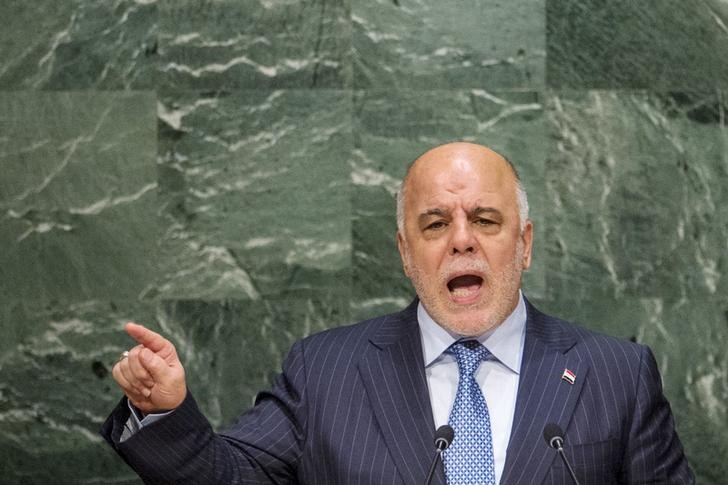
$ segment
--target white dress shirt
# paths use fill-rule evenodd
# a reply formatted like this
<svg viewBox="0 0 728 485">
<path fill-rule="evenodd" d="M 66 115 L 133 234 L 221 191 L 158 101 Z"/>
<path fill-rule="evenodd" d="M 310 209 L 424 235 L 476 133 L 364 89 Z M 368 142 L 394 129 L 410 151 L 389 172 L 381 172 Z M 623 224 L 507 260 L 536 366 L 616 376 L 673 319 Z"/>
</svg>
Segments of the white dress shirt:
<svg viewBox="0 0 728 485">
<path fill-rule="evenodd" d="M 495 463 L 496 483 L 499 483 L 503 472 L 515 408 L 525 336 L 526 308 L 521 291 L 516 308 L 501 325 L 477 338 L 479 342 L 485 346 L 494 357 L 482 363 L 476 372 L 475 377 L 483 393 L 490 415 L 493 451 Z M 459 378 L 459 370 L 455 356 L 444 352 L 451 344 L 463 337 L 446 330 L 435 322 L 420 303 L 417 312 L 421 335 L 425 370 L 434 420 L 436 427 L 447 424 L 456 394 Z"/>
</svg>

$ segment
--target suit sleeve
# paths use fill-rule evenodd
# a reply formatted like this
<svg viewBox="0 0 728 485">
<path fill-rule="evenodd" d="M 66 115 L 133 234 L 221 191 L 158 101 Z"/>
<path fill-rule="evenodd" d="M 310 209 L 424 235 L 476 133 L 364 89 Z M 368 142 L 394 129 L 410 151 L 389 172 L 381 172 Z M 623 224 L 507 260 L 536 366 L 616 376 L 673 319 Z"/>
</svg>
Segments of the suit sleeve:
<svg viewBox="0 0 728 485">
<path fill-rule="evenodd" d="M 291 350 L 284 365 L 283 373 L 278 376 L 271 390 L 257 395 L 255 406 L 240 417 L 234 426 L 220 434 L 215 433 L 190 393 L 180 407 L 163 419 L 144 427 L 124 442 L 119 441 L 129 414 L 129 409 L 124 398 L 103 425 L 101 433 L 109 443 L 146 483 L 160 484 L 167 483 L 283 484 L 294 483 L 305 437 L 305 417 L 304 394 L 305 372 L 302 345 L 299 341 Z"/>
<path fill-rule="evenodd" d="M 626 467 L 623 471 L 623 482 L 632 484 L 645 483 L 659 483 L 692 484 L 695 480 L 684 453 L 682 445 L 677 435 L 673 418 L 669 403 L 663 393 L 661 379 L 654 355 L 648 347 L 642 346 L 639 377 L 638 378 L 634 411 L 632 415 L 629 435 L 625 459 Z"/>
</svg>

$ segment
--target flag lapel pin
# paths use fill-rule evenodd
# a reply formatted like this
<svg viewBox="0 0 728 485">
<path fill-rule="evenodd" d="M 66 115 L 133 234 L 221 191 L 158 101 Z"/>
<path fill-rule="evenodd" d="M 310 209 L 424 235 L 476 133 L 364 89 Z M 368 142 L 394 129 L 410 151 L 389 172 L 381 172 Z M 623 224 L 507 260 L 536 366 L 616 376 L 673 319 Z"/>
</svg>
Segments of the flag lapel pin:
<svg viewBox="0 0 728 485">
<path fill-rule="evenodd" d="M 564 369 L 561 379 L 565 381 L 572 385 L 575 383 L 576 375 L 576 374 L 567 368 Z"/>
</svg>

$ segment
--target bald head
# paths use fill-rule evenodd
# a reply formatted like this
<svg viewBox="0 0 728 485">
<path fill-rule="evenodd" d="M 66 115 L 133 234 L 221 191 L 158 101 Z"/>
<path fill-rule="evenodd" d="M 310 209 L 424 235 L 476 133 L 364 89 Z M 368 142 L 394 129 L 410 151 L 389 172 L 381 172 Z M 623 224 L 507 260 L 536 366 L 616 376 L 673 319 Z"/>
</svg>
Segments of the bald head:
<svg viewBox="0 0 728 485">
<path fill-rule="evenodd" d="M 433 171 L 453 163 L 459 165 L 469 162 L 474 162 L 507 184 L 512 184 L 518 207 L 521 230 L 525 227 L 529 212 L 527 196 L 515 167 L 508 159 L 487 147 L 478 144 L 467 142 L 452 142 L 431 149 L 424 153 L 410 164 L 397 192 L 396 208 L 397 226 L 399 232 L 403 232 L 405 224 L 405 209 L 407 193 L 413 183 L 418 183 L 419 179 L 428 177 Z"/>
</svg>

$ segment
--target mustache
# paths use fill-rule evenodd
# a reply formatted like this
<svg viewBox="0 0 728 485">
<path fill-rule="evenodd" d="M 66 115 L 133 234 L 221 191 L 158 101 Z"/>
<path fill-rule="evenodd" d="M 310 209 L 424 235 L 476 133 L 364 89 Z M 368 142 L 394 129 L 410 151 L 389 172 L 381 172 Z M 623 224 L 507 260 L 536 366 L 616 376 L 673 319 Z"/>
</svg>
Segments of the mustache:
<svg viewBox="0 0 728 485">
<path fill-rule="evenodd" d="M 492 273 L 490 266 L 484 260 L 470 259 L 454 262 L 443 268 L 438 273 L 438 278 L 441 282 L 446 283 L 450 280 L 452 275 L 456 273 L 463 274 L 463 273 L 472 272 L 479 275 L 482 275 L 484 279 L 488 279 Z"/>
</svg>

